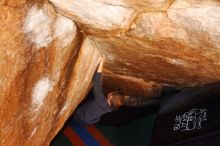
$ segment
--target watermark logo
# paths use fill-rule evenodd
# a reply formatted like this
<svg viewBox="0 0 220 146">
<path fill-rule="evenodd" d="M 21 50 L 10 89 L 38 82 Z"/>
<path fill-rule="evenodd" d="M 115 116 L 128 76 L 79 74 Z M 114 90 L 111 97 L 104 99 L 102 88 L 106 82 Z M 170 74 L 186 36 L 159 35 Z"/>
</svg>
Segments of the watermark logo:
<svg viewBox="0 0 220 146">
<path fill-rule="evenodd" d="M 191 131 L 197 129 L 201 129 L 202 127 L 202 123 L 205 121 L 207 121 L 207 109 L 200 109 L 194 108 L 190 110 L 191 111 L 186 112 L 181 115 L 176 115 L 176 116 L 174 120 L 175 121 L 173 129 L 175 131 Z"/>
</svg>

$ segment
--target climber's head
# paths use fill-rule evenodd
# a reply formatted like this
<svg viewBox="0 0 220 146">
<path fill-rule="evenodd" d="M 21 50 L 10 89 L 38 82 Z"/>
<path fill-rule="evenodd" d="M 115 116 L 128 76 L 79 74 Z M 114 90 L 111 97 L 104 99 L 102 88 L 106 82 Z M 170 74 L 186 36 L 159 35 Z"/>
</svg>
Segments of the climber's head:
<svg viewBox="0 0 220 146">
<path fill-rule="evenodd" d="M 118 91 L 114 91 L 112 92 L 111 92 L 107 94 L 107 98 L 108 104 L 114 108 L 118 108 L 122 106 L 124 103 L 124 95 Z"/>
</svg>

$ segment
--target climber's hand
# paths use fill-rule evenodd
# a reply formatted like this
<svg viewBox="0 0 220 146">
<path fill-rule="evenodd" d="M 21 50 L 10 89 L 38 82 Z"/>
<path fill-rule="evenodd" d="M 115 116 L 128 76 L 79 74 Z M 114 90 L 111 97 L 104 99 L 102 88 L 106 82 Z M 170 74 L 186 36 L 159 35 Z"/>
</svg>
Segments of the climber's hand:
<svg viewBox="0 0 220 146">
<path fill-rule="evenodd" d="M 105 59 L 105 55 L 103 55 L 99 63 L 99 65 L 97 71 L 97 72 L 101 73 L 102 72 Z"/>
</svg>

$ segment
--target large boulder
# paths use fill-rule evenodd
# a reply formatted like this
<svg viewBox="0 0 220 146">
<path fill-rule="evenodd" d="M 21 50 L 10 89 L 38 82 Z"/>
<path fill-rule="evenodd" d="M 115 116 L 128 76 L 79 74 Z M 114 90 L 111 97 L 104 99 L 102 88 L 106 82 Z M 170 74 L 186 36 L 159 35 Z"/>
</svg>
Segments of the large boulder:
<svg viewBox="0 0 220 146">
<path fill-rule="evenodd" d="M 170 86 L 194 86 L 219 81 L 220 79 L 220 62 L 219 64 L 220 54 L 219 50 L 220 48 L 220 2 L 215 0 L 161 0 L 157 1 L 153 0 L 100 0 L 50 0 L 59 12 L 73 20 L 82 27 L 79 27 L 88 34 L 92 36 L 102 52 L 107 55 L 107 62 L 105 68 L 106 74 L 113 76 L 116 75 L 122 75 L 145 79 L 147 81 L 155 81 L 162 84 Z"/>
<path fill-rule="evenodd" d="M 127 94 L 138 96 L 150 96 L 156 91 L 160 92 L 161 85 L 180 87 L 201 85 L 220 81 L 220 2 L 216 0 L 104 0 L 49 0 L 50 4 L 47 0 L 1 0 L 0 5 L 0 116 L 0 145 L 7 146 L 47 146 L 61 128 L 67 119 L 86 95 L 92 84 L 92 78 L 97 66 L 101 54 L 106 54 L 106 62 L 104 66 L 104 86 L 106 92 L 115 89 L 121 89 Z"/>
<path fill-rule="evenodd" d="M 51 140 L 62 127 L 64 123 L 79 103 L 85 96 L 90 88 L 93 75 L 100 57 L 96 47 L 90 39 L 85 39 L 83 42 L 82 36 L 77 30 L 75 23 L 71 20 L 56 13 L 53 8 L 49 3 L 43 1 L 39 2 L 34 2 L 16 1 L 12 2 L 8 1 L 0 5 L 0 54 L 0 118 L 0 146 L 48 146 Z"/>
</svg>

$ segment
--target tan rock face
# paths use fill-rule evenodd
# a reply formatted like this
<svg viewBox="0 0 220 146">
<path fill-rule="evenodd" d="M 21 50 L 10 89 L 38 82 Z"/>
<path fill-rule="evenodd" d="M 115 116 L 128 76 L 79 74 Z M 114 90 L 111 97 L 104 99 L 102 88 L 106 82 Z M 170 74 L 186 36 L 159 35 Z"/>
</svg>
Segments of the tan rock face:
<svg viewBox="0 0 220 146">
<path fill-rule="evenodd" d="M 169 0 L 153 1 L 149 0 L 143 1 L 121 0 L 117 1 L 103 0 L 94 0 L 89 2 L 96 6 L 96 3 L 102 3 L 102 9 L 104 14 L 100 15 L 94 10 L 90 10 L 94 6 L 84 5 L 87 13 L 91 13 L 92 17 L 85 15 L 85 12 L 82 8 L 81 11 L 67 11 L 66 4 L 70 7 L 77 7 L 75 0 L 65 0 L 59 3 L 55 0 L 50 0 L 60 12 L 74 20 L 78 24 L 82 25 L 82 29 L 94 37 L 93 39 L 98 45 L 103 54 L 107 54 L 106 73 L 112 75 L 116 74 L 130 76 L 144 79 L 147 81 L 156 81 L 165 85 L 178 86 L 192 86 L 219 81 L 220 79 L 220 71 L 219 60 L 220 56 L 219 45 L 220 30 L 219 32 L 220 17 L 219 13 L 220 7 L 220 2 L 215 0 L 207 0 L 203 1 L 195 0 Z M 100 28 L 98 24 L 102 23 L 101 18 L 105 16 L 106 12 L 103 10 L 108 10 L 109 5 L 115 7 L 115 8 L 120 7 L 130 11 L 134 10 L 136 12 L 134 17 L 128 13 L 120 13 L 119 18 L 113 15 L 109 15 L 110 18 L 108 23 L 114 25 L 115 27 L 110 27 L 111 31 L 109 33 L 105 31 L 105 25 Z M 115 32 L 116 25 L 112 22 L 121 21 L 121 17 L 126 17 L 131 17 L 131 20 L 125 19 L 122 24 L 126 24 L 129 28 L 125 27 Z M 96 20 L 96 25 L 92 24 L 93 20 Z M 77 1 L 77 2 L 82 4 L 85 2 Z M 85 24 L 89 29 L 83 27 Z M 98 29 L 98 31 L 93 31 Z"/>
<path fill-rule="evenodd" d="M 94 33 L 104 33 L 104 31 L 108 31 L 109 33 L 113 33 L 118 31 L 119 30 L 128 28 L 131 21 L 134 17 L 136 13 L 135 10 L 121 6 L 117 6 L 106 4 L 102 2 L 94 0 L 89 1 L 87 0 L 61 0 L 63 1 L 57 0 L 51 0 L 51 2 L 55 5 L 58 12 L 63 14 L 65 16 L 77 21 L 78 23 L 82 25 L 82 28 Z M 102 30 L 101 32 L 99 31 Z"/>
<path fill-rule="evenodd" d="M 156 0 L 158 1 L 152 0 L 97 0 L 97 1 L 107 4 L 114 5 L 118 5 L 126 7 L 132 7 L 132 8 L 142 12 L 143 11 L 156 11 L 154 10 L 161 11 L 166 10 L 172 3 L 175 0 Z"/>
<path fill-rule="evenodd" d="M 220 2 L 216 0 L 104 0 L 48 0 L 52 3 L 45 0 L 1 0 L 0 5 L 0 116 L 0 145 L 7 146 L 46 146 L 61 128 L 66 120 L 85 96 L 91 86 L 93 76 L 101 54 L 106 54 L 106 62 L 104 68 L 104 82 L 105 92 L 121 88 L 126 94 L 140 96 L 151 96 L 154 91 L 160 91 L 160 84 L 172 86 L 193 86 L 220 81 Z"/>
<path fill-rule="evenodd" d="M 0 5 L 0 33 L 0 61 L 1 65 L 0 78 L 0 129 L 0 146 L 44 146 L 49 145 L 51 140 L 63 125 L 65 121 L 73 111 L 76 106 L 83 98 L 91 85 L 91 81 L 99 59 L 99 53 L 90 40 L 88 39 L 83 42 L 82 36 L 77 31 L 75 23 L 71 20 L 56 13 L 51 5 L 45 2 L 40 5 L 36 4 L 26 3 L 24 8 L 18 8 L 6 5 Z"/>
</svg>

